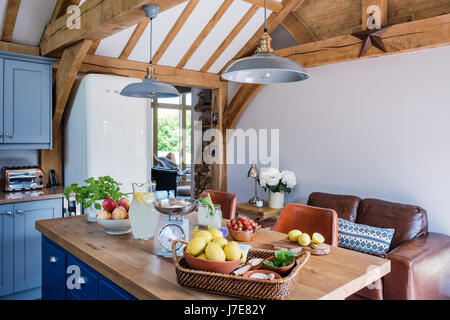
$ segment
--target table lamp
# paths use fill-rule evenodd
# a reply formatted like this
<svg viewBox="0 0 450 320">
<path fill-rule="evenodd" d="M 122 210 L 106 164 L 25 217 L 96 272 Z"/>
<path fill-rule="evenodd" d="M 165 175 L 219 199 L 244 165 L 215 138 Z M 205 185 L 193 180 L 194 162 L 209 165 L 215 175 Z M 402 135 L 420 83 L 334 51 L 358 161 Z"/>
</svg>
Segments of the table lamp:
<svg viewBox="0 0 450 320">
<path fill-rule="evenodd" d="M 249 200 L 249 203 L 252 204 L 256 204 L 257 200 L 259 199 L 257 195 L 257 179 L 259 178 L 259 174 L 256 164 L 252 164 L 252 165 L 248 173 L 248 177 L 254 179 L 255 181 L 255 194 L 253 198 Z"/>
</svg>

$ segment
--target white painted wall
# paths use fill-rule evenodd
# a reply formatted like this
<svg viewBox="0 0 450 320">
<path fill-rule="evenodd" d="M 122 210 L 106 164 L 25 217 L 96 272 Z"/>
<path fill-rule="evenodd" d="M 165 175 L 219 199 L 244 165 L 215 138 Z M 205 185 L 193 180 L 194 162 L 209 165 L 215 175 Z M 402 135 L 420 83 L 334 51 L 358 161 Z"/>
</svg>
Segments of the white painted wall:
<svg viewBox="0 0 450 320">
<path fill-rule="evenodd" d="M 266 86 L 254 99 L 245 111 L 237 124 L 237 128 L 280 128 L 280 168 L 294 170 L 300 185 L 286 198 L 287 202 L 305 203 L 310 193 L 316 191 L 357 195 L 363 198 L 372 197 L 397 202 L 420 205 L 428 211 L 430 230 L 450 234 L 450 46 L 439 48 L 315 68 L 309 70 L 312 76 L 310 80 L 294 84 Z M 239 201 L 247 201 L 252 194 L 252 180 L 245 178 L 250 165 L 228 165 L 228 190 L 237 193 Z"/>
</svg>

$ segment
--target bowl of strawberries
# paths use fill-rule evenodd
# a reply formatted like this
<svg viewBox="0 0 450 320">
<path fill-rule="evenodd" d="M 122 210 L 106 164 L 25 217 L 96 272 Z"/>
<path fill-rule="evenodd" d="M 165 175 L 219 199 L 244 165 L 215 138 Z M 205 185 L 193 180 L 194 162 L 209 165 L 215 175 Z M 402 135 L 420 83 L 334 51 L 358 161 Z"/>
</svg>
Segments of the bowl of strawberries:
<svg viewBox="0 0 450 320">
<path fill-rule="evenodd" d="M 246 217 L 240 216 L 230 221 L 227 226 L 230 235 L 234 240 L 242 242 L 248 242 L 253 240 L 257 232 L 260 228 L 259 224 L 253 220 Z"/>
</svg>

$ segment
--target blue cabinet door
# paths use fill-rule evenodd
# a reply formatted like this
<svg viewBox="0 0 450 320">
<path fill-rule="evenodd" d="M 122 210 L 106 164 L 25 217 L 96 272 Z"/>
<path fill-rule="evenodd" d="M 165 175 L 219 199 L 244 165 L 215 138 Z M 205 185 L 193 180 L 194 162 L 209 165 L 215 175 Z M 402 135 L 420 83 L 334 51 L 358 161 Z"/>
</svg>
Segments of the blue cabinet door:
<svg viewBox="0 0 450 320">
<path fill-rule="evenodd" d="M 35 222 L 38 220 L 51 219 L 57 217 L 61 217 L 62 211 L 62 199 L 53 199 L 55 200 L 31 201 L 33 202 L 18 203 L 14 205 L 14 291 L 15 293 L 41 286 L 41 268 L 42 264 L 41 235 L 35 228 Z"/>
<path fill-rule="evenodd" d="M 67 256 L 64 250 L 58 247 L 43 237 L 42 238 L 42 300 L 66 300 L 66 258 Z"/>
<path fill-rule="evenodd" d="M 0 58 L 0 100 L 2 104 L 0 108 L 0 143 L 2 143 L 4 142 L 3 123 L 3 75 L 3 63 L 4 63 L 2 58 Z"/>
<path fill-rule="evenodd" d="M 98 296 L 98 273 L 86 265 L 76 258 L 68 254 L 67 261 L 67 279 L 66 283 L 67 291 L 66 295 L 68 300 L 97 300 Z"/>
<path fill-rule="evenodd" d="M 16 60 L 4 59 L 4 112 L 4 129 L 4 144 L 50 144 L 51 140 L 51 86 L 50 82 L 51 76 L 51 66 L 43 64 Z"/>
<path fill-rule="evenodd" d="M 102 276 L 99 280 L 98 287 L 98 300 L 135 300 L 136 298 L 131 295 L 127 292 L 110 281 Z"/>
<path fill-rule="evenodd" d="M 13 251 L 14 247 L 13 242 L 13 205 L 0 205 L 0 233 L 1 231 L 0 240 L 0 296 L 8 295 L 13 293 Z"/>
</svg>

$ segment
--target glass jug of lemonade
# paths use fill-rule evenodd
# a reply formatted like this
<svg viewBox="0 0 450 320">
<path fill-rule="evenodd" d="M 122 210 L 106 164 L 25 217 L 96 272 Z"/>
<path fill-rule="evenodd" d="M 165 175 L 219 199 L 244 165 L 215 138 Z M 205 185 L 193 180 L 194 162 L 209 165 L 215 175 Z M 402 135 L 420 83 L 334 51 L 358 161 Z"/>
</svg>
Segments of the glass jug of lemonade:
<svg viewBox="0 0 450 320">
<path fill-rule="evenodd" d="M 152 239 L 155 235 L 157 225 L 159 217 L 159 212 L 154 209 L 153 202 L 156 200 L 155 195 L 156 183 L 133 183 L 133 198 L 129 210 L 129 218 L 133 236 L 135 239 L 144 240 Z"/>
</svg>

